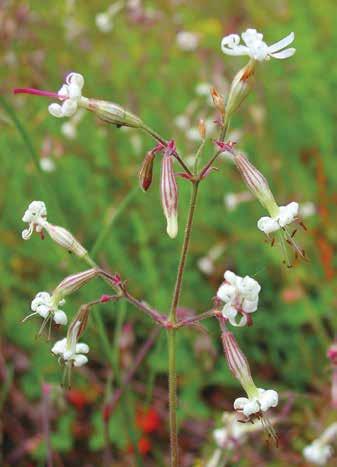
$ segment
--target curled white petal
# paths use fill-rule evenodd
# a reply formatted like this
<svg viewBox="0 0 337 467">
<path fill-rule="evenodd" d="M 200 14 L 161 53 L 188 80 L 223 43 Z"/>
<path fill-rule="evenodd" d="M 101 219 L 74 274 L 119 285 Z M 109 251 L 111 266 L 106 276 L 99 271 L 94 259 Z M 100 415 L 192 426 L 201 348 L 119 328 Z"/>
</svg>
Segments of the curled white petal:
<svg viewBox="0 0 337 467">
<path fill-rule="evenodd" d="M 53 319 L 56 324 L 65 325 L 67 324 L 67 316 L 65 312 L 61 310 L 58 310 L 54 313 L 53 318 Z"/>
<path fill-rule="evenodd" d="M 285 59 L 289 58 L 295 54 L 296 53 L 296 49 L 294 48 L 290 48 L 279 52 L 275 52 L 270 54 L 271 57 L 278 59 Z"/>
<path fill-rule="evenodd" d="M 78 343 L 76 346 L 76 353 L 83 353 L 85 354 L 89 352 L 89 346 L 87 344 L 83 343 Z"/>
<path fill-rule="evenodd" d="M 221 285 L 217 292 L 217 297 L 224 302 L 227 302 L 231 300 L 235 297 L 236 292 L 236 288 L 232 285 L 226 283 Z"/>
<path fill-rule="evenodd" d="M 58 355 L 62 355 L 66 350 L 66 338 L 62 338 L 64 339 L 57 341 L 54 345 L 51 350 L 53 354 Z"/>
<path fill-rule="evenodd" d="M 265 233 L 267 235 L 280 229 L 280 226 L 276 219 L 267 216 L 263 216 L 258 220 L 257 225 L 258 229 Z"/>
<path fill-rule="evenodd" d="M 277 52 L 283 49 L 289 45 L 294 41 L 295 36 L 294 32 L 291 32 L 289 35 L 277 42 L 269 46 L 269 53 L 272 53 Z"/>
<path fill-rule="evenodd" d="M 259 395 L 259 402 L 261 410 L 264 412 L 273 407 L 276 407 L 278 404 L 278 393 L 274 390 L 265 390 L 267 391 L 263 391 L 263 393 Z"/>
<path fill-rule="evenodd" d="M 249 401 L 249 399 L 244 397 L 240 397 L 240 398 L 235 399 L 234 404 L 234 409 L 237 410 L 242 410 L 244 407 Z"/>
<path fill-rule="evenodd" d="M 74 365 L 76 367 L 80 367 L 84 365 L 88 362 L 88 358 L 84 355 L 80 354 L 76 354 L 73 359 Z"/>
<path fill-rule="evenodd" d="M 63 110 L 60 104 L 54 103 L 53 103 L 48 106 L 48 110 L 51 115 L 57 118 L 61 118 L 64 116 L 63 111 Z"/>
</svg>

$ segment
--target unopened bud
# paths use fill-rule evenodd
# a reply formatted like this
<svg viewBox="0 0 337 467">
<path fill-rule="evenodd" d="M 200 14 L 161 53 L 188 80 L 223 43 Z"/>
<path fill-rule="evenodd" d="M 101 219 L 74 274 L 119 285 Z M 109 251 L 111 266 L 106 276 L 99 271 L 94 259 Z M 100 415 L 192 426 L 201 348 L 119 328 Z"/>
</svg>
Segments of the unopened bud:
<svg viewBox="0 0 337 467">
<path fill-rule="evenodd" d="M 81 102 L 81 106 L 92 112 L 99 118 L 105 122 L 117 125 L 118 126 L 124 126 L 136 128 L 139 128 L 143 126 L 143 124 L 140 118 L 128 111 L 122 107 L 114 103 L 108 101 L 92 99 L 87 99 L 82 101 Z"/>
<path fill-rule="evenodd" d="M 80 257 L 86 256 L 87 251 L 75 238 L 71 233 L 62 227 L 58 226 L 49 223 L 45 223 L 45 228 L 50 236 L 57 244 Z"/>
<path fill-rule="evenodd" d="M 156 154 L 152 151 L 148 151 L 144 159 L 141 167 L 139 173 L 139 179 L 140 187 L 145 191 L 147 191 L 151 185 L 152 181 L 153 173 L 153 166 L 155 155 Z"/>
<path fill-rule="evenodd" d="M 244 181 L 251 192 L 269 212 L 271 216 L 277 216 L 279 209 L 266 179 L 262 174 L 243 154 L 238 154 L 234 156 L 234 161 Z"/>
<path fill-rule="evenodd" d="M 198 129 L 201 139 L 203 139 L 204 140 L 206 136 L 206 128 L 205 121 L 202 119 L 200 119 L 198 125 Z"/>
<path fill-rule="evenodd" d="M 213 87 L 211 91 L 211 95 L 215 108 L 222 114 L 226 113 L 225 112 L 224 96 L 222 95 Z"/>
<path fill-rule="evenodd" d="M 178 230 L 178 214 L 177 210 L 178 200 L 178 190 L 173 165 L 173 158 L 172 153 L 175 144 L 171 141 L 168 145 L 163 155 L 162 161 L 161 184 L 161 199 L 164 212 L 167 222 L 167 233 L 172 238 L 176 237 Z"/>
<path fill-rule="evenodd" d="M 81 337 L 84 332 L 88 322 L 88 319 L 90 310 L 90 306 L 86 304 L 82 305 L 69 326 L 67 334 L 67 339 L 72 339 L 77 341 Z"/>
<path fill-rule="evenodd" d="M 70 294 L 76 291 L 88 282 L 93 278 L 99 275 L 99 271 L 93 268 L 76 274 L 74 274 L 66 277 L 56 288 L 53 293 L 53 297 L 57 297 L 61 299 Z"/>
<path fill-rule="evenodd" d="M 252 86 L 252 77 L 254 73 L 255 65 L 254 61 L 250 61 L 248 64 L 237 73 L 232 82 L 228 97 L 227 99 L 226 108 L 225 108 L 228 118 L 237 110 L 250 91 Z"/>
<path fill-rule="evenodd" d="M 254 383 L 252 378 L 248 361 L 246 357 L 240 348 L 234 336 L 231 332 L 227 331 L 222 331 L 222 339 L 223 347 L 226 359 L 228 366 L 234 377 L 238 379 L 246 392 L 250 396 L 257 389 Z"/>
</svg>

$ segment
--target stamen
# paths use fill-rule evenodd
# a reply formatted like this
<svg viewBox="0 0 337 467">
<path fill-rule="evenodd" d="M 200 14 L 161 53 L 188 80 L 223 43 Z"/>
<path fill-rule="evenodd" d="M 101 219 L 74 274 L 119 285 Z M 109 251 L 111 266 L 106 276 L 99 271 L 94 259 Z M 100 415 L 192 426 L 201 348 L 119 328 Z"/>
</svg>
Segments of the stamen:
<svg viewBox="0 0 337 467">
<path fill-rule="evenodd" d="M 308 230 L 304 223 L 303 222 L 302 220 L 300 223 L 299 221 L 299 225 L 303 228 L 303 230 L 307 231 Z"/>
<path fill-rule="evenodd" d="M 41 90 L 33 88 L 16 88 L 13 90 L 14 94 L 28 94 L 41 96 L 59 99 L 63 100 L 68 98 L 68 96 L 62 95 L 59 94 L 54 92 Z"/>
<path fill-rule="evenodd" d="M 31 317 L 37 314 L 37 312 L 33 312 L 35 313 L 32 313 L 25 317 L 21 322 L 23 323 Z"/>
<path fill-rule="evenodd" d="M 291 237 L 292 239 L 295 235 L 297 231 L 297 229 L 296 229 L 292 232 Z"/>
</svg>

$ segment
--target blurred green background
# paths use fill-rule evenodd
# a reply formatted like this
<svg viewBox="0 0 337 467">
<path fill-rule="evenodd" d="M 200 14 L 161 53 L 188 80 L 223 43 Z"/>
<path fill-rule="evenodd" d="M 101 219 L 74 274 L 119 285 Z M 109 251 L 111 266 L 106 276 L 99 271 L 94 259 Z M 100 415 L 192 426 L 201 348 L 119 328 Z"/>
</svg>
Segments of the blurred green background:
<svg viewBox="0 0 337 467">
<path fill-rule="evenodd" d="M 101 415 L 104 401 L 118 385 L 118 376 L 128 367 L 151 331 L 151 322 L 130 306 L 108 304 L 94 309 L 103 316 L 109 340 L 104 346 L 97 326 L 91 321 L 83 339 L 91 347 L 88 366 L 74 375 L 72 394 L 60 393 L 61 369 L 50 352 L 51 343 L 34 339 L 39 323 L 37 318 L 21 324 L 37 291 L 51 290 L 67 275 L 85 268 L 81 261 L 60 249 L 47 238 L 42 243 L 36 235 L 28 242 L 21 241 L 22 216 L 30 201 L 41 198 L 48 207 L 48 220 L 68 228 L 89 250 L 94 248 L 96 261 L 127 279 L 131 291 L 166 313 L 173 288 L 190 188 L 183 180 L 178 181 L 180 232 L 175 241 L 167 238 L 159 195 L 159 164 L 155 169 L 154 185 L 146 195 L 137 188 L 137 174 L 144 155 L 154 145 L 149 137 L 134 130 L 114 129 L 86 113 L 70 128 L 47 113 L 48 100 L 32 96 L 12 96 L 12 88 L 26 86 L 58 91 L 66 72 L 75 71 L 85 75 L 84 96 L 114 101 L 134 112 L 166 138 L 173 138 L 188 164 L 198 145 L 194 131 L 200 117 L 210 122 L 216 117 L 206 92 L 212 85 L 225 94 L 235 73 L 247 60 L 223 55 L 219 44 L 223 35 L 253 27 L 263 32 L 267 43 L 273 43 L 294 30 L 297 53 L 290 60 L 268 62 L 258 68 L 255 88 L 231 123 L 231 136 L 238 139 L 238 146 L 266 176 L 280 205 L 296 199 L 302 206 L 308 231 L 296 234 L 311 260 L 290 269 L 284 268 L 280 251 L 267 245 L 255 221 L 265 213 L 256 201 L 241 202 L 232 210 L 224 203 L 227 194 L 247 191 L 232 163 L 224 158 L 216 165 L 220 168 L 202 184 L 181 304 L 198 312 L 208 310 L 226 269 L 254 276 L 262 285 L 259 311 L 254 315 L 254 327 L 233 330 L 249 359 L 257 385 L 279 389 L 283 407 L 292 402 L 291 411 L 279 427 L 281 450 L 265 444 L 263 434 L 247 445 L 233 465 L 251 465 L 256 456 L 261 465 L 304 465 L 300 451 L 337 415 L 329 408 L 330 374 L 326 353 L 336 331 L 336 180 L 335 92 L 337 87 L 335 1 L 231 1 L 173 0 L 120 3 L 122 9 L 111 16 L 111 31 L 104 32 L 97 27 L 95 16 L 108 10 L 110 2 L 42 1 L 1 1 L 0 6 L 1 72 L 0 133 L 1 169 L 0 177 L 1 231 L 0 263 L 3 346 L 1 403 L 4 407 L 4 465 L 44 465 L 46 452 L 41 421 L 43 413 L 42 383 L 51 384 L 50 425 L 54 465 L 138 465 L 130 439 L 143 436 L 133 420 L 139 408 L 155 407 L 164 423 L 146 437 L 152 446 L 137 460 L 145 465 L 167 465 L 168 445 L 166 395 L 166 340 L 163 332 L 139 369 L 122 403 L 105 427 Z M 184 465 L 203 465 L 214 449 L 212 427 L 221 426 L 220 415 L 242 391 L 225 366 L 217 322 L 207 322 L 208 337 L 191 329 L 178 333 L 179 411 Z M 109 292 L 98 278 L 67 300 L 64 310 L 72 317 L 80 305 Z M 194 40 L 186 40 L 180 31 L 192 32 Z M 209 262 L 215 246 L 219 247 L 217 258 Z M 53 331 L 53 337 L 62 338 L 63 329 Z M 121 202 L 125 205 L 116 218 Z"/>
</svg>

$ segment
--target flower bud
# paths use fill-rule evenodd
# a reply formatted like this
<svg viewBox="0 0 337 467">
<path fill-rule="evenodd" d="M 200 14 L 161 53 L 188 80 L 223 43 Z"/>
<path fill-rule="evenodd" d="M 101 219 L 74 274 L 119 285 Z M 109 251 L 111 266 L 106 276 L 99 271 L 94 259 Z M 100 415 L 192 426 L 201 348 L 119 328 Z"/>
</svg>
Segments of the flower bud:
<svg viewBox="0 0 337 467">
<path fill-rule="evenodd" d="M 246 357 L 243 353 L 238 344 L 233 334 L 227 331 L 222 331 L 222 339 L 223 347 L 226 359 L 228 366 L 234 377 L 238 379 L 249 397 L 253 396 L 257 390 L 252 378 L 248 361 Z"/>
<path fill-rule="evenodd" d="M 211 91 L 211 95 L 215 108 L 222 114 L 226 113 L 225 112 L 225 108 L 224 99 L 223 95 L 222 95 L 213 87 Z"/>
<path fill-rule="evenodd" d="M 82 98 L 80 105 L 86 109 L 93 112 L 96 116 L 105 122 L 117 125 L 118 126 L 126 126 L 136 128 L 141 128 L 143 124 L 140 118 L 116 104 L 111 102 L 107 101 L 92 99 L 86 99 Z"/>
<path fill-rule="evenodd" d="M 202 119 L 200 119 L 198 123 L 198 129 L 201 139 L 204 140 L 206 136 L 206 128 L 205 121 Z"/>
<path fill-rule="evenodd" d="M 90 306 L 87 304 L 83 304 L 85 305 L 82 305 L 69 326 L 67 334 L 67 339 L 70 340 L 72 339 L 76 341 L 81 337 L 84 332 L 87 325 L 90 310 Z"/>
<path fill-rule="evenodd" d="M 172 238 L 176 237 L 178 230 L 178 215 L 177 211 L 178 197 L 178 192 L 177 185 L 173 168 L 173 158 L 172 153 L 173 143 L 169 143 L 163 155 L 162 163 L 161 182 L 161 199 L 164 212 L 167 222 L 167 233 Z"/>
<path fill-rule="evenodd" d="M 93 268 L 88 270 L 68 276 L 57 286 L 53 293 L 53 298 L 57 297 L 59 300 L 72 293 L 76 291 L 96 276 L 99 275 L 99 271 Z"/>
<path fill-rule="evenodd" d="M 229 119 L 232 115 L 239 107 L 250 91 L 252 86 L 252 77 L 254 73 L 255 66 L 255 62 L 252 60 L 243 68 L 237 73 L 232 82 L 227 101 L 225 110 Z"/>
<path fill-rule="evenodd" d="M 81 258 L 87 254 L 87 250 L 77 241 L 71 233 L 62 227 L 51 224 L 47 222 L 45 225 L 45 228 L 52 239 L 62 247 L 66 249 L 70 252 L 72 252 Z"/>
<path fill-rule="evenodd" d="M 139 172 L 139 179 L 140 187 L 141 187 L 143 191 L 147 191 L 150 187 L 152 182 L 153 170 L 153 166 L 155 155 L 155 154 L 152 150 L 148 152 L 147 152 Z"/>
<path fill-rule="evenodd" d="M 264 176 L 258 170 L 254 165 L 250 163 L 248 159 L 242 154 L 238 154 L 234 156 L 234 161 L 244 181 L 249 189 L 252 193 L 268 211 L 272 217 L 278 215 L 279 209 L 277 205 L 268 183 Z"/>
</svg>

